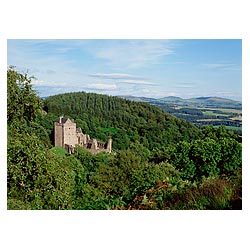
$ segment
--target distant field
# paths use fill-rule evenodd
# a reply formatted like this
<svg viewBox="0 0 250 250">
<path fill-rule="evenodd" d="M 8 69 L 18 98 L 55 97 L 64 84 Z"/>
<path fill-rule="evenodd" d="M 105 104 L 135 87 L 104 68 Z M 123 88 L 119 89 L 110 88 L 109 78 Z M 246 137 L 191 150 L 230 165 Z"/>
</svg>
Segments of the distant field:
<svg viewBox="0 0 250 250">
<path fill-rule="evenodd" d="M 242 121 L 242 116 L 236 116 L 238 117 L 229 118 L 232 120 Z"/>
<path fill-rule="evenodd" d="M 242 118 L 242 106 L 240 102 L 231 101 L 227 99 L 210 97 L 203 97 L 205 98 L 183 99 L 180 98 L 176 99 L 170 98 L 160 99 L 160 101 L 156 99 L 145 100 L 145 101 L 157 106 L 158 106 L 166 112 L 177 117 L 188 121 L 199 127 L 208 126 L 210 125 L 215 126 L 224 126 L 229 129 L 234 130 L 236 133 L 241 134 Z"/>
<path fill-rule="evenodd" d="M 211 110 L 209 111 L 216 110 L 226 113 L 233 113 L 242 114 L 242 110 L 238 109 L 232 109 L 218 108 L 196 108 L 199 109 L 209 110 L 207 111 Z"/>
<path fill-rule="evenodd" d="M 204 111 L 203 114 L 203 115 L 212 116 L 225 116 L 225 117 L 230 115 L 230 113 L 226 114 L 216 113 L 211 110 L 211 112 L 209 109 L 208 111 Z"/>
<path fill-rule="evenodd" d="M 225 109 L 219 108 L 221 109 L 216 109 L 214 110 L 219 110 L 226 113 L 233 113 L 242 114 L 242 110 L 236 109 Z"/>
<path fill-rule="evenodd" d="M 204 122 L 211 121 L 209 122 L 220 121 L 224 121 L 221 119 L 213 118 L 215 119 L 209 118 L 211 119 L 197 119 L 198 122 Z"/>
</svg>

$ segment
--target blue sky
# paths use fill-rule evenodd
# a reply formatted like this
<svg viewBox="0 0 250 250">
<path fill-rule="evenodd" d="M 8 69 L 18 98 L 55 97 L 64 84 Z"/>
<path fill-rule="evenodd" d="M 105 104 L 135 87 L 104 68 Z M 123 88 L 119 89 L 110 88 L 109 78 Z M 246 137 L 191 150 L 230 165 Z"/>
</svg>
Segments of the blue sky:
<svg viewBox="0 0 250 250">
<path fill-rule="evenodd" d="M 80 91 L 92 92 L 113 95 L 128 95 L 152 97 L 177 96 L 184 98 L 207 96 L 218 96 L 241 101 L 242 93 L 242 45 L 241 40 L 219 39 L 200 39 L 159 40 L 155 39 L 147 40 L 131 40 L 127 39 L 121 40 L 103 39 L 91 40 L 87 39 L 83 40 L 38 40 L 10 39 L 8 43 L 8 65 L 14 65 L 20 72 L 27 72 L 37 78 L 32 82 L 41 97 L 60 93 Z"/>
</svg>

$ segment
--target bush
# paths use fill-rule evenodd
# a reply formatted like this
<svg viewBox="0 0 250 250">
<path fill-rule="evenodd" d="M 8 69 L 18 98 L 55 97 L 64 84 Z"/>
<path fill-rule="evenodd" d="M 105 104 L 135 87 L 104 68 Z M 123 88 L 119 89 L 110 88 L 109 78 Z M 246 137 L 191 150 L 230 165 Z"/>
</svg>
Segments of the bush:
<svg viewBox="0 0 250 250">
<path fill-rule="evenodd" d="M 20 209 L 28 204 L 28 207 L 32 209 L 70 209 L 72 202 L 72 195 L 74 183 L 74 173 L 66 163 L 62 161 L 62 158 L 45 150 L 38 138 L 35 135 L 17 134 L 14 136 L 8 136 L 8 197 L 11 204 L 9 208 L 13 207 L 17 208 L 20 204 Z M 16 200 L 19 202 L 12 202 Z"/>
</svg>

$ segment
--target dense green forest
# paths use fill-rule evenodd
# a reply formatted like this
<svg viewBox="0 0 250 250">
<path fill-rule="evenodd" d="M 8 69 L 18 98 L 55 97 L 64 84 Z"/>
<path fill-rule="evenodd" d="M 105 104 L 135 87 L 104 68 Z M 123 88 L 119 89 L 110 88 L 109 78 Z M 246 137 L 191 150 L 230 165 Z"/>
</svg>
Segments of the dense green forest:
<svg viewBox="0 0 250 250">
<path fill-rule="evenodd" d="M 149 104 L 135 102 L 116 97 L 83 92 L 63 94 L 41 99 L 32 88 L 31 82 L 32 78 L 25 74 L 18 73 L 14 67 L 10 67 L 7 73 L 8 79 L 8 107 L 7 111 L 8 131 L 7 159 L 8 167 L 8 209 L 241 209 L 241 180 L 242 156 L 241 139 L 237 134 L 222 127 L 217 128 L 209 126 L 200 130 L 188 122 L 170 115 L 159 108 Z M 113 140 L 113 148 L 112 153 L 104 153 L 92 154 L 84 148 L 76 147 L 74 154 L 68 154 L 63 148 L 53 147 L 53 125 L 60 114 L 73 119 L 82 130 L 91 136 L 104 141 L 111 136 Z"/>
<path fill-rule="evenodd" d="M 131 142 L 138 141 L 151 150 L 157 147 L 166 146 L 183 140 L 198 139 L 202 133 L 199 130 L 189 123 L 168 114 L 162 110 L 152 105 L 145 103 L 138 103 L 116 97 L 91 93 L 79 92 L 77 93 L 68 93 L 49 97 L 44 100 L 44 108 L 48 114 L 54 115 L 47 127 L 51 131 L 51 125 L 56 118 L 62 115 L 72 118 L 76 122 L 77 126 L 82 128 L 84 132 L 102 140 L 106 140 L 110 135 L 113 139 L 114 149 L 127 149 Z M 39 118 L 48 121 L 47 117 Z"/>
</svg>

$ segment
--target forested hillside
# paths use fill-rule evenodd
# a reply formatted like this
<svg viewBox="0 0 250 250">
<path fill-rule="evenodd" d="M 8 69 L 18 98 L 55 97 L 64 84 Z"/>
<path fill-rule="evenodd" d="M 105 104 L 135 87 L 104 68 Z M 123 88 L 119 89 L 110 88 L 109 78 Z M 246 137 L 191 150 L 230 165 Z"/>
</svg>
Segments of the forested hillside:
<svg viewBox="0 0 250 250">
<path fill-rule="evenodd" d="M 31 77 L 17 72 L 11 66 L 8 70 L 8 145 L 7 149 L 8 179 L 8 209 L 241 209 L 241 141 L 237 134 L 228 131 L 223 127 L 215 128 L 211 126 L 199 130 L 189 123 L 171 116 L 160 109 L 145 103 L 138 103 L 114 97 L 81 92 L 53 96 L 43 100 L 38 97 L 31 85 Z M 83 148 L 76 147 L 74 154 L 69 155 L 63 148 L 53 147 L 53 124 L 60 115 L 72 118 L 83 131 L 98 139 L 103 140 L 111 136 L 113 140 L 113 153 L 104 153 L 92 154 Z"/>
<path fill-rule="evenodd" d="M 82 128 L 84 132 L 102 140 L 106 141 L 107 137 L 111 136 L 113 140 L 113 147 L 117 149 L 125 149 L 129 147 L 130 142 L 138 141 L 148 148 L 151 149 L 168 145 L 183 140 L 197 139 L 201 134 L 199 130 L 189 123 L 168 114 L 155 106 L 145 103 L 139 103 L 116 97 L 91 93 L 80 92 L 57 95 L 44 99 L 44 108 L 48 114 L 54 114 L 53 118 L 63 115 L 74 119 L 77 125 Z"/>
<path fill-rule="evenodd" d="M 241 102 L 223 98 L 213 97 L 201 97 L 197 98 L 183 99 L 179 97 L 171 96 L 163 98 L 155 99 L 157 98 L 136 97 L 132 96 L 120 96 L 126 99 L 148 103 L 159 107 L 166 112 L 174 116 L 185 120 L 190 122 L 196 126 L 200 128 L 208 125 L 219 126 L 225 126 L 227 129 L 236 131 L 239 135 L 242 135 L 242 106 Z"/>
</svg>

